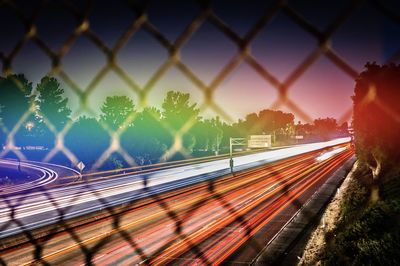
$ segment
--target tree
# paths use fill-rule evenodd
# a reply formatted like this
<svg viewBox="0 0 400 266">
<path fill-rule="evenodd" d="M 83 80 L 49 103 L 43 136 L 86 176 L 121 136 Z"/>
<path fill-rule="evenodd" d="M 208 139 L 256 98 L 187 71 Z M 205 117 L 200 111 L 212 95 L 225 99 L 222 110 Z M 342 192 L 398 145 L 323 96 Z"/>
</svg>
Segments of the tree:
<svg viewBox="0 0 400 266">
<path fill-rule="evenodd" d="M 128 127 L 131 122 L 130 120 L 133 119 L 136 112 L 134 103 L 129 97 L 125 96 L 113 96 L 111 97 L 107 97 L 103 104 L 101 108 L 102 113 L 100 117 L 100 122 L 104 123 L 113 130 L 116 131 L 121 128 Z"/>
<path fill-rule="evenodd" d="M 286 113 L 279 110 L 274 112 L 274 124 L 275 130 L 280 130 L 284 132 L 291 126 L 294 125 L 294 115 L 291 113 Z"/>
<path fill-rule="evenodd" d="M 319 118 L 314 120 L 314 125 L 315 131 L 322 139 L 326 140 L 330 138 L 336 134 L 337 132 L 338 127 L 336 119 L 327 117 L 328 118 Z"/>
<path fill-rule="evenodd" d="M 195 139 L 191 133 L 190 130 L 195 123 L 199 120 L 199 114 L 200 110 L 197 108 L 197 104 L 190 104 L 190 94 L 174 91 L 169 91 L 166 97 L 163 102 L 162 106 L 163 110 L 162 114 L 164 123 L 173 130 L 176 132 L 170 132 L 170 136 L 166 136 L 165 142 L 170 148 L 174 141 L 174 136 L 171 136 L 179 131 L 183 130 L 182 135 L 182 143 L 183 147 L 187 150 L 192 150 L 195 143 Z M 187 129 L 182 127 L 187 126 Z"/>
<path fill-rule="evenodd" d="M 198 150 L 210 151 L 211 150 L 217 152 L 219 151 L 223 135 L 222 124 L 219 117 L 215 117 L 217 118 L 207 119 L 203 121 L 198 121 L 191 131 L 195 137 L 196 143 L 195 148 Z"/>
<path fill-rule="evenodd" d="M 222 126 L 222 122 L 221 122 L 219 117 L 214 118 L 210 119 L 204 121 L 208 130 L 207 129 L 208 137 L 209 148 L 216 152 L 220 152 L 219 151 L 223 136 Z"/>
<path fill-rule="evenodd" d="M 302 124 L 299 120 L 298 124 L 295 125 L 295 129 L 296 135 L 301 135 L 305 137 L 310 135 L 312 134 L 314 130 L 314 126 L 308 123 L 304 124 Z"/>
<path fill-rule="evenodd" d="M 91 118 L 83 116 L 76 121 L 66 135 L 64 139 L 65 145 L 74 153 L 77 158 L 85 163 L 89 167 L 94 164 L 104 151 L 109 147 L 110 143 L 110 137 L 108 133 L 99 123 L 95 118 Z"/>
<path fill-rule="evenodd" d="M 32 83 L 27 80 L 24 75 L 20 74 L 18 75 L 10 75 L 5 78 L 0 78 L 0 116 L 2 125 L 7 128 L 8 131 L 10 131 L 14 128 L 25 113 L 29 110 L 30 106 L 30 100 L 29 96 L 32 91 Z"/>
<path fill-rule="evenodd" d="M 339 133 L 343 136 L 349 136 L 349 127 L 347 122 L 343 122 L 338 128 Z"/>
<path fill-rule="evenodd" d="M 222 139 L 220 145 L 220 146 L 224 148 L 229 149 L 230 142 L 230 138 L 235 137 L 246 137 L 246 134 L 243 134 L 243 131 L 240 130 L 239 125 L 241 121 L 239 119 L 239 122 L 231 125 L 227 123 L 222 123 L 221 127 L 222 133 Z"/>
<path fill-rule="evenodd" d="M 380 66 L 375 63 L 365 65 L 366 69 L 357 77 L 355 88 L 355 93 L 353 97 L 354 110 L 353 115 L 353 125 L 355 137 L 356 151 L 358 159 L 370 168 L 373 179 L 371 183 L 371 200 L 376 202 L 379 198 L 379 186 L 381 185 L 385 171 L 398 164 L 400 157 L 400 73 L 400 65 L 393 64 Z"/>
<path fill-rule="evenodd" d="M 128 128 L 121 136 L 121 144 L 128 152 L 132 156 L 134 156 L 136 163 L 140 165 L 156 163 L 164 153 L 166 150 L 166 145 L 162 141 L 163 137 L 167 133 L 165 127 L 164 129 L 161 123 L 161 112 L 157 109 L 153 107 L 146 107 L 142 112 L 138 113 L 134 121 L 133 125 Z"/>
<path fill-rule="evenodd" d="M 245 121 L 239 121 L 238 124 L 240 131 L 245 132 L 245 135 L 272 134 L 274 135 L 274 142 L 277 135 L 279 138 L 288 137 L 293 132 L 294 122 L 294 115 L 290 113 L 286 113 L 279 111 L 265 109 L 260 111 L 258 115 L 256 113 L 252 113 L 247 115 Z"/>
<path fill-rule="evenodd" d="M 209 141 L 207 132 L 207 128 L 204 121 L 200 120 L 193 126 L 192 132 L 196 140 L 196 142 L 194 148 L 194 149 L 199 151 L 200 150 L 207 151 L 209 143 L 207 142 Z"/>
<path fill-rule="evenodd" d="M 264 126 L 259 116 L 255 113 L 251 113 L 251 114 L 246 115 L 244 123 L 241 125 L 244 131 L 247 132 L 248 135 L 258 135 L 263 133 L 263 126 Z"/>
<path fill-rule="evenodd" d="M 71 111 L 68 105 L 68 99 L 64 97 L 64 90 L 60 87 L 60 83 L 55 78 L 46 76 L 42 78 L 40 82 L 36 88 L 38 95 L 36 100 L 39 112 L 39 117 L 43 117 L 49 121 L 53 125 L 57 131 L 61 131 L 65 126 L 70 119 Z"/>
<path fill-rule="evenodd" d="M 64 97 L 64 90 L 56 78 L 46 76 L 41 79 L 40 83 L 37 84 L 36 89 L 37 96 L 35 100 L 37 109 L 37 113 L 35 117 L 30 119 L 36 124 L 34 130 L 35 132 L 36 144 L 49 147 L 54 146 L 56 137 L 51 130 L 51 126 L 58 132 L 62 131 L 63 129 L 70 120 L 71 110 L 68 105 L 68 99 Z"/>
<path fill-rule="evenodd" d="M 285 113 L 281 111 L 276 111 L 267 109 L 259 112 L 259 115 L 260 123 L 262 126 L 263 133 L 267 133 L 269 134 L 282 132 L 282 134 L 287 131 L 288 127 L 294 124 L 294 115 L 290 113 Z"/>
</svg>

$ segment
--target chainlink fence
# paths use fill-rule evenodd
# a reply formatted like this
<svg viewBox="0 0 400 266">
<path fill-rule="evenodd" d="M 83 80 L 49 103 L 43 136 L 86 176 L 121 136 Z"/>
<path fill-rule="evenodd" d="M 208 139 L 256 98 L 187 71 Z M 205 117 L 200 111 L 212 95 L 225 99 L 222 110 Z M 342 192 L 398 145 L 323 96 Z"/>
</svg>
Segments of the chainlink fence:
<svg viewBox="0 0 400 266">
<path fill-rule="evenodd" d="M 75 19 L 76 25 L 58 50 L 54 50 L 38 33 L 36 22 L 41 16 L 40 10 L 53 1 L 41 1 L 32 12 L 32 17 L 21 11 L 21 3 L 8 0 L 1 0 L 0 8 L 10 12 L 23 23 L 26 31 L 8 54 L 1 50 L 0 57 L 4 75 L 13 74 L 13 64 L 15 59 L 27 43 L 34 43 L 52 64 L 47 74 L 58 78 L 70 88 L 79 99 L 79 107 L 70 117 L 75 118 L 88 113 L 96 116 L 96 111 L 91 108 L 88 101 L 108 73 L 113 72 L 138 98 L 139 107 L 146 107 L 149 94 L 157 83 L 162 79 L 171 68 L 176 67 L 204 95 L 204 100 L 200 105 L 200 113 L 211 110 L 230 123 L 235 121 L 214 98 L 215 93 L 223 82 L 233 75 L 234 70 L 241 64 L 246 64 L 258 75 L 278 91 L 278 98 L 269 108 L 286 107 L 304 121 L 311 122 L 313 117 L 287 95 L 292 86 L 323 55 L 345 74 L 354 79 L 358 76 L 359 70 L 355 69 L 332 48 L 331 37 L 360 6 L 366 4 L 398 24 L 400 23 L 400 16 L 398 12 L 387 7 L 384 1 L 349 1 L 347 5 L 325 29 L 321 30 L 306 19 L 285 1 L 276 1 L 270 5 L 252 27 L 243 35 L 237 33 L 214 11 L 212 1 L 198 1 L 193 3 L 198 7 L 198 12 L 182 32 L 175 40 L 171 40 L 153 24 L 147 14 L 150 1 L 125 1 L 126 7 L 135 17 L 129 26 L 111 47 L 106 41 L 92 30 L 90 21 L 91 1 L 79 6 L 72 1 L 55 1 Z M 315 48 L 288 74 L 286 79 L 281 80 L 270 72 L 251 51 L 252 43 L 261 31 L 267 28 L 274 17 L 282 13 L 317 41 Z M 60 207 L 55 195 L 45 189 L 40 189 L 42 193 L 58 212 L 58 227 L 54 227 L 47 236 L 38 235 L 25 228 L 24 224 L 17 218 L 15 210 L 24 205 L 30 199 L 28 195 L 13 198 L 2 195 L 3 207 L 9 210 L 9 222 L 3 223 L 1 231 L 13 226 L 21 228 L 26 241 L 33 245 L 32 260 L 38 263 L 47 264 L 43 251 L 44 247 L 61 228 L 69 234 L 84 256 L 86 264 L 91 264 L 101 247 L 105 246 L 110 237 L 106 235 L 98 239 L 95 243 L 86 246 L 72 225 L 77 221 L 71 222 L 63 217 L 73 207 Z M 227 61 L 220 72 L 214 74 L 210 83 L 205 82 L 181 59 L 181 50 L 191 38 L 206 21 L 237 47 L 237 51 L 233 57 Z M 139 30 L 144 30 L 168 52 L 168 56 L 142 87 L 118 62 L 117 55 Z M 74 43 L 81 37 L 87 38 L 106 57 L 106 64 L 93 76 L 87 87 L 82 87 L 63 70 L 63 60 L 70 50 L 74 50 Z M 150 194 L 153 199 L 175 225 L 175 236 L 180 239 L 188 239 L 182 228 L 185 220 L 210 199 L 216 199 L 226 211 L 234 216 L 237 223 L 243 223 L 244 219 L 222 194 L 214 190 L 213 181 L 209 181 L 206 198 L 198 202 L 183 216 L 170 209 L 165 195 Z M 129 205 L 113 207 L 99 195 L 90 183 L 82 182 L 91 195 L 98 196 L 98 201 L 104 210 L 99 216 L 111 216 L 110 225 L 117 234 L 138 254 L 145 263 L 152 263 L 151 256 L 144 251 L 139 242 L 125 231 L 121 222 L 130 209 Z M 43 162 L 50 162 L 60 152 L 75 166 L 80 160 L 78 155 L 73 153 L 64 143 L 64 139 L 73 125 L 73 118 L 59 131 L 49 120 L 43 117 L 44 122 L 56 137 L 56 145 L 46 152 Z M 30 106 L 12 129 L 1 125 L 2 133 L 6 135 L 7 141 L 0 154 L 3 158 L 13 154 L 21 160 L 26 160 L 24 153 L 16 148 L 14 136 L 18 130 L 26 124 L 29 116 L 37 112 L 35 106 Z M 125 128 L 114 131 L 105 124 L 101 125 L 107 131 L 111 139 L 109 147 L 97 159 L 94 169 L 100 168 L 112 154 L 118 153 L 131 166 L 135 166 L 135 160 L 120 144 L 120 137 Z M 174 137 L 175 142 L 165 154 L 179 153 L 188 154 L 181 145 L 184 133 L 191 129 L 194 121 L 188 121 L 181 129 L 175 130 L 167 125 L 163 125 Z M 196 245 L 188 240 L 187 244 L 199 259 L 199 263 L 210 264 Z M 351 119 L 352 109 L 344 111 L 338 121 L 342 122 Z M 388 63 L 400 61 L 400 49 L 388 59 Z M 72 205 L 80 200 L 81 196 L 71 198 L 68 204 Z M 154 251 L 154 255 L 167 248 L 167 244 Z M 136 116 L 130 116 L 125 123 L 133 122 Z M 8 265 L 4 258 L 0 258 L 0 264 Z M 126 172 L 122 171 L 114 175 L 125 176 Z M 109 174 L 103 171 L 99 176 Z"/>
</svg>

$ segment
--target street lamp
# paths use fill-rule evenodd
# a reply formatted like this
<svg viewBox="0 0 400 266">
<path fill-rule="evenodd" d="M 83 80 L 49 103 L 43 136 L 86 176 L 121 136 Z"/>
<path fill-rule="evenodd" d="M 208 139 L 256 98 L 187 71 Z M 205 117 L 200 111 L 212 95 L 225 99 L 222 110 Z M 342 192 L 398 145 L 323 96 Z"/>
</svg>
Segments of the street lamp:
<svg viewBox="0 0 400 266">
<path fill-rule="evenodd" d="M 27 122 L 25 126 L 28 131 L 30 132 L 34 127 L 35 126 L 33 122 L 29 121 L 30 122 Z"/>
</svg>

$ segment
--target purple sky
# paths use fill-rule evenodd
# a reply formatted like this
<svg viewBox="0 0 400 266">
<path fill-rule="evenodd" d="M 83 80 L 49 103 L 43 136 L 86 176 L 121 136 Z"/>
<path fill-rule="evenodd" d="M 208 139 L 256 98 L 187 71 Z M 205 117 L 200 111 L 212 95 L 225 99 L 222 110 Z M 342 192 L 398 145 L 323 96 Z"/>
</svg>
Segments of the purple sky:
<svg viewBox="0 0 400 266">
<path fill-rule="evenodd" d="M 400 24 L 384 15 L 367 2 L 357 8 L 334 33 L 331 39 L 332 49 L 356 71 L 361 71 L 367 61 L 385 62 L 400 49 Z M 351 98 L 355 81 L 323 55 L 298 79 L 290 87 L 288 95 L 310 118 L 331 117 L 340 118 L 351 106 Z M 265 69 L 282 83 L 318 45 L 318 41 L 281 11 L 276 14 L 270 23 L 265 26 L 250 45 L 251 53 Z M 218 86 L 214 94 L 214 101 L 234 120 L 244 117 L 248 113 L 271 107 L 278 98 L 277 90 L 244 61 Z M 238 51 L 237 45 L 212 24 L 206 20 L 180 51 L 181 59 L 207 86 Z M 168 52 L 156 39 L 143 29 L 139 29 L 117 55 L 117 62 L 140 87 L 144 86 L 157 69 L 168 57 Z M 137 16 L 123 1 L 94 1 L 89 17 L 90 28 L 108 47 L 112 47 Z M 190 1 L 152 1 L 148 9 L 148 19 L 170 42 L 174 42 L 201 9 L 199 5 Z M 93 78 L 106 63 L 106 56 L 85 36 L 81 36 L 62 60 L 63 70 L 84 90 Z M 76 20 L 65 7 L 50 1 L 48 5 L 42 8 L 35 23 L 38 35 L 53 51 L 57 51 L 76 27 Z M 242 38 L 264 13 L 271 8 L 273 1 L 219 1 L 212 1 L 215 14 L 234 30 Z M 340 14 L 348 6 L 350 1 L 333 1 L 289 1 L 290 7 L 321 31 L 325 30 Z M 51 69 L 51 61 L 35 42 L 28 41 L 12 62 L 13 72 L 24 73 L 35 83 Z M 204 100 L 203 93 L 175 67 L 171 67 L 154 86 L 148 96 L 148 103 L 159 107 L 168 89 L 191 92 L 194 102 L 201 104 Z M 1 6 L 0 51 L 6 58 L 24 33 L 24 26 L 8 7 Z M 112 70 L 101 81 L 89 98 L 89 106 L 96 112 L 107 95 L 128 95 L 137 101 L 138 97 Z M 29 18 L 40 1 L 15 1 L 18 7 Z M 79 97 L 64 83 L 64 88 L 74 111 L 78 109 Z M 385 6 L 394 10 L 400 10 L 397 1 L 384 1 Z M 83 10 L 86 1 L 72 1 L 78 3 L 78 9 Z M 210 109 L 203 112 L 205 116 L 219 114 Z M 293 111 L 283 105 L 278 109 Z"/>
</svg>

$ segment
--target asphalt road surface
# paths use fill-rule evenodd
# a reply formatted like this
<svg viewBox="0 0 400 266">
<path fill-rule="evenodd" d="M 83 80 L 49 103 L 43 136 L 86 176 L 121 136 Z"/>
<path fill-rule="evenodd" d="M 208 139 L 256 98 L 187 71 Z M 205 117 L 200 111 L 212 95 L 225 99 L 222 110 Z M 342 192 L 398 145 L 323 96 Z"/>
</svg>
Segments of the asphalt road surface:
<svg viewBox="0 0 400 266">
<path fill-rule="evenodd" d="M 257 253 L 328 177 L 334 171 L 353 155 L 353 151 L 348 144 L 349 139 L 340 139 L 328 142 L 303 145 L 235 158 L 235 170 L 240 172 L 233 176 L 229 174 L 229 163 L 227 159 L 179 167 L 161 171 L 103 180 L 89 184 L 84 183 L 50 190 L 45 193 L 36 192 L 26 196 L 15 208 L 14 217 L 25 224 L 29 229 L 60 220 L 60 208 L 64 217 L 82 215 L 101 208 L 111 213 L 107 217 L 65 230 L 37 240 L 36 246 L 31 243 L 1 251 L 0 256 L 3 264 L 18 265 L 45 262 L 61 265 L 80 265 L 90 261 L 97 265 L 131 265 L 140 264 L 163 265 L 167 264 L 180 265 L 205 265 L 225 262 L 236 263 L 244 263 L 251 261 L 250 257 Z M 0 224 L 5 224 L 9 220 L 11 209 L 2 203 L 0 217 Z M 15 234 L 21 230 L 15 222 L 0 233 L 0 237 Z M 255 241 L 253 236 L 261 231 L 266 236 L 262 241 Z M 126 204 L 123 209 L 115 210 L 111 206 L 121 205 Z M 18 202 L 18 196 L 8 199 L 9 202 Z"/>
</svg>

